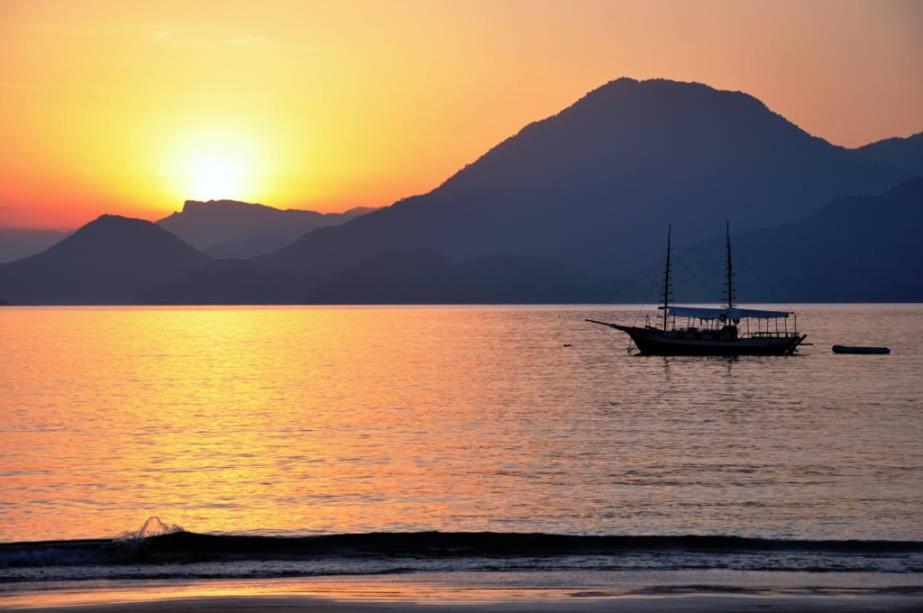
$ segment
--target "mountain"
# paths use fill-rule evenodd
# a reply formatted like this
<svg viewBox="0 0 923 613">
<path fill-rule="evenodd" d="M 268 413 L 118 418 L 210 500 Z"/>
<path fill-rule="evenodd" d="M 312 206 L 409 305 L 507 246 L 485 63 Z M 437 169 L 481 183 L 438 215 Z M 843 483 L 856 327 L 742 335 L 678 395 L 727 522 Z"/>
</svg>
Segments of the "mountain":
<svg viewBox="0 0 923 613">
<path fill-rule="evenodd" d="M 732 234 L 737 292 L 739 302 L 788 302 L 923 301 L 923 241 L 919 238 L 923 225 L 923 178 L 914 178 L 879 196 L 858 196 L 835 200 L 803 220 L 770 228 Z M 719 302 L 721 296 L 725 267 L 724 238 L 717 237 L 676 253 L 675 300 Z"/>
<path fill-rule="evenodd" d="M 802 220 L 761 229 L 732 233 L 736 295 L 740 303 L 793 302 L 923 301 L 923 279 L 917 271 L 923 270 L 923 178 L 914 178 L 880 195 L 836 199 Z M 530 257 L 484 256 L 457 263 L 435 252 L 397 252 L 371 257 L 319 285 L 307 298 L 310 303 L 467 303 L 594 302 L 625 301 L 655 302 L 660 299 L 663 259 L 662 253 L 615 283 L 572 272 L 552 262 Z M 673 298 L 678 302 L 720 303 L 723 295 L 726 256 L 724 236 L 716 232 L 710 239 L 673 251 Z M 654 242 L 664 250 L 666 229 L 662 227 Z M 719 230 L 723 223 L 715 222 L 712 229 Z M 674 239 L 683 232 L 674 227 Z"/>
<path fill-rule="evenodd" d="M 406 199 L 338 226 L 319 229 L 260 259 L 295 272 L 307 288 L 314 287 L 370 257 L 396 251 L 431 250 L 456 260 L 498 253 L 536 257 L 557 262 L 568 269 L 600 277 L 620 276 L 659 254 L 664 226 L 671 221 L 689 243 L 708 238 L 719 221 L 731 217 L 740 231 L 802 218 L 835 197 L 880 192 L 906 179 L 908 175 L 806 133 L 747 94 L 716 90 L 701 84 L 656 80 L 618 79 L 603 86 L 556 115 L 525 127 L 427 194 Z"/>
<path fill-rule="evenodd" d="M 182 212 L 176 212 L 156 223 L 207 254 L 220 258 L 246 258 L 273 251 L 320 227 L 342 223 L 373 210 L 367 207 L 356 207 L 343 213 L 325 214 L 312 211 L 291 209 L 282 210 L 264 205 L 227 200 L 212 200 L 204 202 L 190 200 L 185 202 Z"/>
<path fill-rule="evenodd" d="M 46 249 L 66 236 L 67 232 L 51 230 L 44 230 L 9 228 L 0 228 L 0 263 L 9 262 L 36 254 Z"/>
<path fill-rule="evenodd" d="M 210 258 L 167 231 L 147 221 L 104 214 L 42 253 L 0 266 L 0 298 L 14 304 L 100 304 L 135 302 L 142 290 L 165 282 L 205 264 Z"/>
<path fill-rule="evenodd" d="M 923 131 L 914 135 L 905 138 L 895 137 L 875 142 L 856 149 L 859 154 L 876 162 L 894 167 L 913 175 L 923 176 Z"/>
<path fill-rule="evenodd" d="M 153 304 L 291 304 L 304 302 L 304 292 L 290 275 L 269 265 L 249 260 L 217 259 L 150 288 L 140 294 L 140 301 Z"/>
<path fill-rule="evenodd" d="M 578 302 L 600 299 L 608 294 L 609 285 L 602 281 L 568 270 L 556 263 L 528 256 L 487 255 L 457 262 L 430 250 L 390 253 L 366 259 L 324 283 L 308 294 L 307 301 L 311 303 L 356 304 L 381 303 L 397 304 L 468 303 L 533 303 Z"/>
<path fill-rule="evenodd" d="M 620 79 L 599 88 L 555 116 L 529 125 L 433 190 L 333 226 L 316 227 L 329 216 L 229 201 L 187 202 L 182 211 L 156 223 L 105 215 L 39 254 L 0 266 L 0 299 L 16 303 L 78 303 L 497 302 L 559 302 L 656 299 L 665 228 L 672 222 L 678 272 L 700 270 L 694 287 L 677 280 L 677 299 L 716 301 L 721 289 L 721 241 L 713 237 L 725 218 L 732 219 L 741 300 L 923 300 L 920 282 L 921 183 L 883 152 L 893 145 L 848 150 L 811 136 L 744 93 L 715 90 L 701 84 Z M 248 259 L 213 259 L 181 238 L 186 237 L 216 252 L 238 240 L 253 252 L 274 241 L 288 240 L 297 225 L 299 233 L 315 228 L 281 249 Z M 918 137 L 899 140 L 900 159 L 908 160 Z M 763 273 L 747 279 L 748 266 Z"/>
</svg>

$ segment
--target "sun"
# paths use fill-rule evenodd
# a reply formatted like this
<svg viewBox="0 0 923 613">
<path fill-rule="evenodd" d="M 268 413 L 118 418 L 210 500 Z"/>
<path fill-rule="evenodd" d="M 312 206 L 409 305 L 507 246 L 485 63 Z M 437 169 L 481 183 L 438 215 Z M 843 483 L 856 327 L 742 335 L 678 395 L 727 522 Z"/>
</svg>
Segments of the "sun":
<svg viewBox="0 0 923 613">
<path fill-rule="evenodd" d="M 230 199 L 243 197 L 247 169 L 240 161 L 219 153 L 206 153 L 190 162 L 186 192 L 190 198 L 199 200 L 218 199 Z"/>
<path fill-rule="evenodd" d="M 230 126 L 223 129 L 219 126 L 208 130 L 179 130 L 170 147 L 165 147 L 164 156 L 165 173 L 171 192 L 180 199 L 209 200 L 226 199 L 245 200 L 252 199 L 264 187 L 261 180 L 266 174 L 266 157 L 262 152 L 259 139 L 250 137 L 246 132 L 235 130 Z"/>
</svg>

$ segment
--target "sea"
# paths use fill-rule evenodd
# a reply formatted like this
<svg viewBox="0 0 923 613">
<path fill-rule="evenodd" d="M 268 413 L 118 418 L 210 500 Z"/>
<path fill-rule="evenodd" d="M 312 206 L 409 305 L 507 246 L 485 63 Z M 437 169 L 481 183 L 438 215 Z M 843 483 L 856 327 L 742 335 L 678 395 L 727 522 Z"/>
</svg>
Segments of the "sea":
<svg viewBox="0 0 923 613">
<path fill-rule="evenodd" d="M 4 307 L 0 316 L 0 594 L 103 581 L 290 578 L 489 573 L 491 577 L 528 577 L 530 573 L 615 573 L 693 571 L 803 573 L 918 578 L 923 570 L 923 305 L 803 305 L 790 305 L 808 342 L 792 357 L 670 358 L 632 355 L 626 335 L 584 319 L 642 323 L 656 308 L 646 305 L 241 307 Z M 887 345 L 890 355 L 837 355 L 832 344 Z"/>
</svg>

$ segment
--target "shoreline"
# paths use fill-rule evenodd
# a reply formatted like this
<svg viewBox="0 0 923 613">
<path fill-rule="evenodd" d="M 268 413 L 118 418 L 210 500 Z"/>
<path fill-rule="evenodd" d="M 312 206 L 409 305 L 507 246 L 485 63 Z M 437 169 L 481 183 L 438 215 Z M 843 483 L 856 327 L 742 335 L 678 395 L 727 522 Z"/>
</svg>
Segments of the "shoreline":
<svg viewBox="0 0 923 613">
<path fill-rule="evenodd" d="M 923 573 L 829 573 L 706 571 L 587 573 L 553 572 L 435 573 L 412 577 L 395 575 L 253 580 L 92 581 L 47 585 L 34 589 L 0 591 L 0 610 L 25 610 L 44 613 L 95 611 L 118 613 L 130 611 L 248 613 L 258 611 L 332 611 L 346 613 L 369 613 L 395 611 L 426 613 L 454 611 L 489 612 L 533 611 L 560 612 L 684 611 L 690 613 L 713 611 L 853 611 L 858 612 L 923 610 Z"/>
<path fill-rule="evenodd" d="M 433 604 L 380 602 L 360 603 L 305 596 L 273 597 L 221 597 L 194 599 L 158 600 L 126 603 L 82 605 L 65 605 L 25 609 L 37 613 L 59 613 L 93 611 L 112 613 L 146 612 L 177 613 L 188 611 L 203 613 L 255 613 L 269 610 L 280 613 L 299 611 L 322 611 L 340 613 L 389 613 L 401 611 L 420 613 L 474 612 L 483 613 L 539 612 L 550 613 L 627 613 L 631 612 L 662 613 L 675 611 L 687 613 L 708 613 L 716 611 L 744 613 L 771 610 L 812 612 L 837 611 L 853 613 L 914 612 L 922 610 L 923 599 L 909 599 L 905 597 L 879 597 L 849 598 L 780 596 L 772 597 L 705 596 L 690 596 L 598 599 L 545 601 L 506 601 L 486 603 L 445 603 Z"/>
</svg>

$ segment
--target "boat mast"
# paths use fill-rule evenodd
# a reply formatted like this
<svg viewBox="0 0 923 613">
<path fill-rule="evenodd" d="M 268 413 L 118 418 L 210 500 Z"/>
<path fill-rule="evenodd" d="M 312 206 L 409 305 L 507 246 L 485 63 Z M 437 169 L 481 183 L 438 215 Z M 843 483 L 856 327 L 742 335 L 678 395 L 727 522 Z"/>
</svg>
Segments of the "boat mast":
<svg viewBox="0 0 923 613">
<path fill-rule="evenodd" d="M 732 260 L 732 255 L 729 230 L 729 220 L 726 220 L 726 248 L 727 260 L 726 271 L 727 277 L 726 281 L 727 293 L 727 307 L 729 311 L 734 307 L 733 275 Z"/>
<path fill-rule="evenodd" d="M 664 330 L 667 330 L 668 310 L 671 286 L 670 280 L 671 268 L 671 225 L 668 225 L 667 249 L 666 254 L 663 290 L 663 317 L 662 321 Z"/>
</svg>

